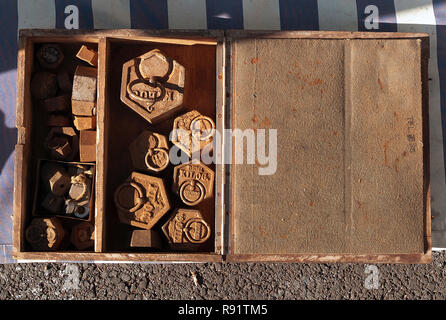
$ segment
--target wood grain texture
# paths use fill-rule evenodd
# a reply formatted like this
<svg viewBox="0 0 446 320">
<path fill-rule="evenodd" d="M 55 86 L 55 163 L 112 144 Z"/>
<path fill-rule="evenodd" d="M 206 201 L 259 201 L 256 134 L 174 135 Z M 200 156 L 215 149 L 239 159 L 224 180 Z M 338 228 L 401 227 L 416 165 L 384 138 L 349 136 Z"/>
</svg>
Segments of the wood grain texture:
<svg viewBox="0 0 446 320">
<path fill-rule="evenodd" d="M 267 255 L 257 254 L 245 254 L 247 255 L 231 254 L 227 255 L 225 259 L 226 262 L 270 262 L 293 263 L 367 263 L 406 264 L 426 264 L 432 261 L 432 251 L 428 251 L 423 254 L 394 254 L 372 255 L 363 255 L 357 254 L 353 255 L 345 254 L 332 255 L 316 254 L 312 255 L 306 254 L 281 254 L 277 255 L 271 254 Z"/>
<path fill-rule="evenodd" d="M 107 162 L 105 157 L 106 153 L 106 143 L 107 139 L 104 134 L 108 124 L 105 117 L 105 109 L 108 102 L 107 96 L 108 92 L 106 85 L 107 74 L 106 65 L 107 67 L 110 51 L 109 52 L 108 40 L 104 37 L 99 38 L 98 55 L 98 89 L 97 112 L 97 138 L 98 136 L 96 155 L 96 189 L 95 228 L 95 252 L 100 252 L 104 251 L 105 243 L 105 238 L 104 229 L 105 225 L 104 214 L 104 191 L 107 177 L 105 173 L 106 171 Z"/>
<path fill-rule="evenodd" d="M 71 30 L 68 32 L 63 29 L 23 29 L 19 31 L 19 35 L 25 37 L 33 37 L 36 41 L 47 40 L 50 36 L 55 42 L 64 41 L 81 41 L 90 42 L 90 39 L 94 39 L 98 42 L 101 37 L 147 41 L 151 41 L 161 43 L 169 43 L 185 45 L 193 45 L 197 44 L 210 45 L 217 45 L 216 38 L 221 36 L 222 32 L 217 30 L 157 30 L 119 29 L 121 30 Z"/>
<path fill-rule="evenodd" d="M 225 173 L 224 155 L 225 151 L 224 141 L 216 142 L 221 145 L 220 153 L 216 152 L 215 157 L 217 160 L 215 167 L 215 241 L 214 245 L 217 253 L 224 254 L 224 239 L 225 227 L 224 223 L 225 209 L 225 200 L 224 187 L 226 178 Z M 216 130 L 221 133 L 226 128 L 225 117 L 226 88 L 225 84 L 226 66 L 225 46 L 222 36 L 216 40 L 218 40 L 216 55 L 216 79 L 216 108 L 217 112 L 216 117 Z"/>
<path fill-rule="evenodd" d="M 15 149 L 14 180 L 14 202 L 13 206 L 14 210 L 13 223 L 13 252 L 23 251 L 25 246 L 25 228 L 27 213 L 27 208 L 26 204 L 29 199 L 28 192 L 30 188 L 26 182 L 28 181 L 28 174 L 30 151 L 31 119 L 30 80 L 26 81 L 31 71 L 33 60 L 33 49 L 26 37 L 19 37 L 19 46 L 17 72 L 17 89 L 16 125 L 18 132 L 17 143 Z"/>
<path fill-rule="evenodd" d="M 229 30 L 224 33 L 228 39 L 266 38 L 267 39 L 321 39 L 396 39 L 419 38 L 429 37 L 427 33 L 415 33 L 393 32 L 361 32 L 339 31 L 276 31 L 278 32 L 255 30 L 257 31 Z"/>
<path fill-rule="evenodd" d="M 125 262 L 203 262 L 222 262 L 222 256 L 218 254 L 202 253 L 174 253 L 170 252 L 160 253 L 127 253 L 123 252 L 109 253 L 92 253 L 72 252 L 17 252 L 13 253 L 13 258 L 20 261 L 26 261 L 65 262 L 71 262 L 75 261 L 84 262 L 104 262 L 108 261 Z"/>
<path fill-rule="evenodd" d="M 276 34 L 257 32 L 240 33 L 231 31 L 227 33 L 236 44 L 232 46 L 233 104 L 233 126 L 243 129 L 264 127 L 253 122 L 268 117 L 267 127 L 277 128 L 288 137 L 279 139 L 279 150 L 287 143 L 287 155 L 279 153 L 279 167 L 284 160 L 288 169 L 285 176 L 281 175 L 279 191 L 265 179 L 256 177 L 256 168 L 233 168 L 232 182 L 237 186 L 232 189 L 233 199 L 230 232 L 231 249 L 227 257 L 227 261 L 298 261 L 365 262 L 369 261 L 403 263 L 428 262 L 431 255 L 430 231 L 429 160 L 427 105 L 427 34 L 412 35 L 390 34 L 290 32 Z M 375 167 L 374 161 L 361 163 L 361 143 L 367 144 L 372 139 L 383 140 L 386 130 L 391 133 L 393 126 L 398 127 L 398 141 L 392 147 L 395 154 L 385 151 L 386 168 L 394 170 L 381 176 L 381 169 Z M 304 41 L 325 37 L 325 44 L 343 37 L 356 41 L 353 49 L 348 45 L 338 46 L 340 59 L 352 59 L 338 73 L 325 63 L 327 58 L 331 59 L 337 52 L 335 42 L 326 55 L 308 54 L 302 59 L 296 58 L 305 46 Z M 294 107 L 301 110 L 296 124 L 280 125 L 281 112 L 296 117 L 287 107 L 287 100 L 296 98 L 286 89 L 287 83 L 276 84 L 279 79 L 287 82 L 288 76 L 284 70 L 305 82 Z M 423 149 L 409 164 L 398 158 L 398 151 L 405 157 L 406 141 L 404 118 L 409 109 L 416 115 L 417 148 Z M 410 41 L 415 45 L 409 58 L 401 60 L 401 54 L 373 57 L 373 42 L 358 39 L 377 39 L 377 43 L 388 44 L 385 40 L 390 38 L 398 41 L 392 49 L 396 52 L 401 41 Z M 375 121 L 367 117 L 374 98 L 384 108 L 395 113 L 391 117 L 386 115 L 369 127 Z M 286 44 L 287 51 L 292 53 L 292 57 L 274 56 L 282 41 L 303 37 L 298 49 Z M 358 184 L 366 169 L 376 174 L 380 183 L 365 188 Z M 299 142 L 287 134 L 302 131 L 308 124 L 329 121 L 319 128 L 311 127 L 305 136 L 312 136 Z M 317 147 L 318 153 L 311 155 L 308 150 L 291 165 L 289 159 L 297 146 Z M 303 108 L 312 104 L 311 96 L 315 97 L 320 110 L 325 112 L 312 120 Z M 329 140 L 326 130 L 341 138 L 338 145 L 342 148 L 321 155 L 320 151 L 337 145 Z M 386 79 L 385 84 L 393 87 L 383 95 L 383 80 L 375 76 L 388 70 L 393 79 Z M 308 165 L 313 175 L 305 176 L 303 167 L 296 174 L 289 171 L 301 162 Z M 321 92 L 305 93 L 304 88 L 307 84 L 310 91 L 328 79 L 331 88 L 322 87 Z M 334 121 L 337 117 L 328 106 L 333 106 L 339 97 L 341 107 L 338 125 Z M 336 82 L 318 74 L 318 64 L 322 64 L 325 73 L 333 76 L 342 75 Z M 405 71 L 392 71 L 398 61 L 405 61 Z M 311 186 L 318 167 L 323 176 L 318 175 L 319 187 Z M 293 228 L 315 223 L 319 226 L 298 231 Z M 342 164 L 343 175 L 336 177 L 336 163 Z M 290 228 L 271 230 L 280 225 L 279 218 Z M 282 95 L 276 96 L 270 89 L 279 87 Z M 398 203 L 406 203 L 408 211 L 399 209 Z M 275 104 L 265 102 L 266 97 L 275 97 Z M 277 75 L 268 83 L 263 75 Z M 371 213 L 364 210 L 362 199 L 370 207 Z M 293 78 L 291 82 L 298 92 L 301 88 Z M 382 151 L 370 151 L 370 155 L 382 156 Z M 403 178 L 405 170 L 410 170 L 411 178 Z M 371 69 L 376 58 L 382 65 Z M 388 121 L 399 116 L 403 117 L 393 124 Z M 329 213 L 335 211 L 341 213 L 337 219 Z M 279 39 L 267 46 L 268 38 Z M 393 190 L 397 181 L 405 183 Z M 336 94 L 336 84 L 341 84 L 340 91 Z M 357 242 L 365 234 L 370 238 Z M 324 102 L 324 93 L 329 96 L 329 101 Z M 254 94 L 258 100 L 248 102 Z M 399 222 L 391 222 L 395 214 Z M 297 218 L 296 223 L 291 223 L 290 218 Z M 354 109 L 347 108 L 349 100 Z M 313 83 L 310 78 L 322 79 Z M 328 232 L 339 227 L 339 232 Z M 402 97 L 409 101 L 396 101 Z M 394 91 L 399 87 L 404 93 Z M 299 218 L 292 215 L 299 211 Z M 313 64 L 307 60 L 319 60 Z M 329 186 L 339 182 L 341 186 Z M 368 111 L 359 109 L 368 106 Z M 343 158 L 350 162 L 346 166 Z M 306 182 L 299 186 L 299 180 Z M 387 179 L 389 184 L 381 183 Z M 411 42 L 404 42 L 409 47 Z M 347 225 L 343 232 L 342 225 Z"/>
</svg>

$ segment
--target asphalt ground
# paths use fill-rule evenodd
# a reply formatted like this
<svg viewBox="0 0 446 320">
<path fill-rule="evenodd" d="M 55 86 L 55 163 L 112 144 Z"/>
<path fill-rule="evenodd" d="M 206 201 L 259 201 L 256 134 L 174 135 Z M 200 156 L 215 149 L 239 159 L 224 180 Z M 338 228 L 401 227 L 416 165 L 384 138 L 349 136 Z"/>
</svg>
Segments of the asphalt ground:
<svg viewBox="0 0 446 320">
<path fill-rule="evenodd" d="M 168 299 L 361 299 L 446 299 L 446 252 L 433 252 L 433 263 L 425 265 L 375 265 L 353 264 L 306 264 L 246 263 L 178 264 L 87 264 L 41 263 L 0 265 L 0 299 Z"/>
</svg>

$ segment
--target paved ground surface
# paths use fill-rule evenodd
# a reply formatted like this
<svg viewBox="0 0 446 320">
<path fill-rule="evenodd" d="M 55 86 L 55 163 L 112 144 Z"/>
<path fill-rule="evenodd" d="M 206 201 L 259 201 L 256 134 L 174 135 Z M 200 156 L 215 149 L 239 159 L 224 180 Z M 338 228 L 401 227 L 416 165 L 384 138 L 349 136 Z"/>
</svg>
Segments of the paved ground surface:
<svg viewBox="0 0 446 320">
<path fill-rule="evenodd" d="M 377 265 L 377 269 L 366 265 L 356 264 L 341 264 L 335 265 L 313 264 L 173 264 L 166 265 L 140 264 L 26 264 L 0 265 L 0 299 L 446 299 L 446 252 L 434 253 L 434 261 L 428 265 Z"/>
</svg>

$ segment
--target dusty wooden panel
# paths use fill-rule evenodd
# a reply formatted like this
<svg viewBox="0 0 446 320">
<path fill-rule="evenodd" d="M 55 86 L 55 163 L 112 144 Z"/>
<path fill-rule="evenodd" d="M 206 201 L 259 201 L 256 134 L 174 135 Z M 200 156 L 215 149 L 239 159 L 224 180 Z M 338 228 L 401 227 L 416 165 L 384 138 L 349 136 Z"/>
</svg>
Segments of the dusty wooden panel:
<svg viewBox="0 0 446 320">
<path fill-rule="evenodd" d="M 105 111 L 108 101 L 108 95 L 109 91 L 105 84 L 107 79 L 106 66 L 107 66 L 110 53 L 106 38 L 101 38 L 98 47 L 98 56 L 100 57 L 98 60 L 98 81 L 97 118 L 97 134 L 96 159 L 98 160 L 96 163 L 97 168 L 96 177 L 96 191 L 95 198 L 96 202 L 95 219 L 96 223 L 95 230 L 95 245 L 94 247 L 96 252 L 103 252 L 105 244 L 105 236 L 104 229 L 105 225 L 104 212 L 104 204 L 105 198 L 104 191 L 107 178 L 106 174 L 107 162 L 105 155 L 108 153 L 106 148 L 108 139 L 104 133 L 108 128 L 109 123 L 108 123 Z"/>
<path fill-rule="evenodd" d="M 215 252 L 222 254 L 225 252 L 225 227 L 224 220 L 226 216 L 225 208 L 226 198 L 225 190 L 226 176 L 226 168 L 224 160 L 224 152 L 223 147 L 215 153 L 215 158 L 217 163 L 215 167 L 215 228 L 214 226 L 215 233 L 214 238 Z M 216 87 L 216 130 L 221 133 L 226 128 L 225 124 L 226 112 L 226 54 L 225 43 L 220 39 L 219 39 L 216 52 L 216 76 L 217 80 Z"/>
<path fill-rule="evenodd" d="M 373 254 L 366 255 L 360 254 L 336 254 L 330 255 L 314 254 L 316 255 L 308 254 L 231 254 L 225 257 L 227 262 L 271 262 L 294 263 L 361 263 L 410 264 L 426 264 L 432 262 L 432 253 L 429 249 L 426 253 L 420 254 L 381 254 L 383 255 Z"/>
<path fill-rule="evenodd" d="M 48 36 L 54 42 L 71 42 L 75 41 L 82 42 L 99 42 L 99 38 L 107 37 L 119 39 L 130 39 L 140 41 L 147 41 L 159 43 L 169 43 L 183 45 L 195 45 L 200 44 L 213 46 L 217 44 L 217 39 L 222 39 L 222 32 L 219 30 L 198 30 L 194 31 L 188 30 L 144 30 L 130 29 L 108 30 L 70 30 L 68 34 L 65 29 L 24 29 L 19 31 L 19 37 L 33 37 L 35 41 L 48 42 Z"/>
<path fill-rule="evenodd" d="M 25 81 L 27 77 L 31 72 L 34 52 L 29 40 L 25 38 L 19 38 L 18 60 L 17 73 L 17 88 L 23 88 L 18 91 L 16 113 L 16 126 L 18 130 L 17 141 L 15 149 L 14 180 L 14 206 L 13 229 L 13 252 L 23 251 L 25 248 L 25 226 L 27 214 L 27 208 L 26 204 L 30 197 L 28 196 L 30 188 L 25 182 L 28 181 L 31 133 L 31 108 L 30 81 Z"/>
<path fill-rule="evenodd" d="M 164 262 L 222 262 L 222 255 L 211 253 L 175 253 L 171 252 L 151 253 L 109 253 L 87 252 L 78 252 L 72 251 L 70 252 L 13 252 L 13 258 L 22 261 L 36 260 L 43 261 L 57 261 L 61 262 L 66 261 L 84 261 L 95 262 L 106 261 L 139 262 L 143 261 Z"/>
<path fill-rule="evenodd" d="M 333 261 L 342 261 L 340 254 L 345 255 L 344 261 L 379 260 L 397 262 L 399 255 L 407 257 L 401 261 L 425 261 L 429 254 L 430 229 L 426 225 L 430 217 L 427 180 L 429 175 L 426 159 L 428 155 L 423 128 L 427 116 L 423 107 L 425 76 L 422 72 L 426 51 L 422 46 L 422 39 L 376 39 L 360 40 L 364 35 L 352 35 L 350 41 L 340 40 L 287 39 L 298 35 L 293 34 L 277 39 L 239 39 L 233 46 L 233 126 L 242 129 L 278 129 L 278 143 L 277 172 L 270 176 L 258 176 L 258 165 L 236 165 L 233 171 L 232 251 L 229 259 L 241 261 L 323 261 L 324 257 L 333 257 Z"/>
<path fill-rule="evenodd" d="M 424 38 L 428 37 L 428 33 L 415 33 L 393 32 L 362 32 L 340 31 L 284 31 L 278 32 L 249 30 L 251 31 L 239 30 L 230 30 L 226 32 L 227 39 L 243 39 L 252 41 L 255 38 L 260 39 L 264 38 L 265 39 L 395 39 L 418 38 Z"/>
</svg>

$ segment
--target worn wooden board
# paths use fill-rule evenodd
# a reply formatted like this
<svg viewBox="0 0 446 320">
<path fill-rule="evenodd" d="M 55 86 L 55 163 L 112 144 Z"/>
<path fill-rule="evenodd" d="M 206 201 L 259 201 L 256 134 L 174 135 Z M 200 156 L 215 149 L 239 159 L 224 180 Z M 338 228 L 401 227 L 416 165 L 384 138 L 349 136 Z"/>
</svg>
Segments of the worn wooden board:
<svg viewBox="0 0 446 320">
<path fill-rule="evenodd" d="M 77 252 L 74 251 L 70 252 L 14 252 L 14 259 L 21 261 L 28 261 L 30 260 L 56 262 L 64 261 L 69 262 L 105 262 L 109 261 L 132 262 L 213 262 L 221 262 L 222 256 L 218 254 L 208 253 L 175 253 L 171 252 L 149 253 L 131 253 L 121 252 L 109 253 L 87 252 Z"/>
<path fill-rule="evenodd" d="M 248 35 L 233 31 L 229 36 L 232 41 L 232 126 L 241 129 L 278 129 L 278 147 L 277 172 L 270 176 L 258 176 L 258 165 L 233 165 L 232 170 L 232 195 L 229 261 L 288 261 L 425 263 L 431 259 L 427 111 L 427 35 L 291 32 L 270 35 L 260 32 Z"/>
</svg>

